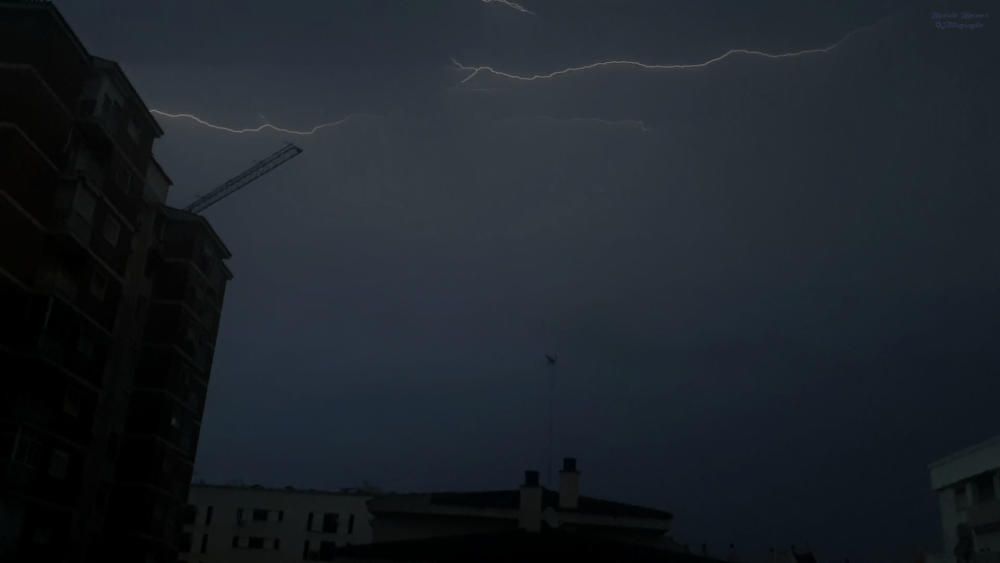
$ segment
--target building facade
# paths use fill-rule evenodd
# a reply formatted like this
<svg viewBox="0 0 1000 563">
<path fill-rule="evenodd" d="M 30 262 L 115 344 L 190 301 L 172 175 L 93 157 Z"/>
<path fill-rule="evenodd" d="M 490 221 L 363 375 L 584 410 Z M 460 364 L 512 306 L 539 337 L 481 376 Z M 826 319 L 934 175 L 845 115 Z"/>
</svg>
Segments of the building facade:
<svg viewBox="0 0 1000 563">
<path fill-rule="evenodd" d="M 180 558 L 191 563 L 244 563 L 290 561 L 332 561 L 338 549 L 351 545 L 369 544 L 372 540 L 371 517 L 366 504 L 372 495 L 359 491 L 329 492 L 325 491 L 234 486 L 192 485 L 184 530 L 184 548 Z"/>
<path fill-rule="evenodd" d="M 931 464 L 930 471 L 932 487 L 938 496 L 942 528 L 944 553 L 931 559 L 943 562 L 953 562 L 962 558 L 962 554 L 970 556 L 968 560 L 977 563 L 1000 563 L 1000 435 L 989 440 L 948 456 Z"/>
<path fill-rule="evenodd" d="M 0 561 L 174 561 L 193 460 L 225 284 L 231 277 L 223 262 L 230 254 L 203 218 L 165 207 L 170 180 L 152 156 L 153 142 L 164 134 L 117 63 L 90 55 L 51 2 L 0 0 L 0 208 L 0 367 L 4 387 L 0 400 Z"/>
</svg>

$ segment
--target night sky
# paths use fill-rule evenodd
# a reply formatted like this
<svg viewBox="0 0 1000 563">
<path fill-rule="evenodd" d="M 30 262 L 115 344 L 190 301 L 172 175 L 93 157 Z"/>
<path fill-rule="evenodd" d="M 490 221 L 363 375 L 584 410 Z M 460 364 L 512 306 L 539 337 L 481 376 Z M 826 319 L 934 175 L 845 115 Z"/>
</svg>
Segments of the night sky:
<svg viewBox="0 0 1000 563">
<path fill-rule="evenodd" d="M 763 2 L 522 0 L 535 15 L 480 1 L 63 0 L 56 3 L 92 53 L 119 61 L 149 106 L 239 128 L 266 122 L 302 129 L 357 113 L 345 123 L 304 138 L 275 133 L 236 135 L 165 117 L 156 155 L 176 182 L 169 202 L 180 207 L 293 139 L 304 154 L 206 213 L 234 254 L 195 476 L 208 481 L 336 488 L 370 482 L 394 491 L 514 488 L 529 467 L 545 471 L 547 353 L 557 353 L 554 458 L 579 457 L 583 493 L 672 510 L 681 543 L 739 546 L 745 560 L 762 557 L 768 546 L 810 546 L 824 559 L 907 560 L 941 542 L 927 463 L 998 432 L 1000 389 L 1000 111 L 1000 9 L 979 30 L 936 29 L 932 11 L 990 12 L 990 2 Z M 829 53 L 775 60 L 739 55 L 694 71 L 651 71 L 611 67 L 526 83 L 481 74 L 467 82 L 450 60 L 531 75 L 613 58 L 663 64 L 703 62 L 738 47 L 778 53 L 825 47 L 866 26 Z"/>
</svg>

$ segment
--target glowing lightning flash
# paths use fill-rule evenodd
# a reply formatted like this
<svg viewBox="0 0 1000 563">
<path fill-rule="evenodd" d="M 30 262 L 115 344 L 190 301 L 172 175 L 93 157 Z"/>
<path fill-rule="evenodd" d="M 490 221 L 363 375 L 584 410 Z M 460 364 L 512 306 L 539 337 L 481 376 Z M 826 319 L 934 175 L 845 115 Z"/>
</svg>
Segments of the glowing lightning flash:
<svg viewBox="0 0 1000 563">
<path fill-rule="evenodd" d="M 480 0 L 484 3 L 488 4 L 495 3 L 503 5 L 513 9 L 519 12 L 530 15 L 536 15 L 534 12 L 525 8 L 521 5 L 511 0 Z"/>
<path fill-rule="evenodd" d="M 770 59 L 779 59 L 792 58 L 816 54 L 828 53 L 836 48 L 856 34 L 874 27 L 878 22 L 852 31 L 836 42 L 824 48 L 816 48 L 784 53 L 768 53 L 763 51 L 746 49 L 732 49 L 720 55 L 700 63 L 676 64 L 648 64 L 637 61 L 627 60 L 617 60 L 601 61 L 581 66 L 565 68 L 544 74 L 520 75 L 501 71 L 489 66 L 465 66 L 453 58 L 452 61 L 459 70 L 470 72 L 460 83 L 466 83 L 482 73 L 491 74 L 498 77 L 527 82 L 552 79 L 570 74 L 604 67 L 619 66 L 655 71 L 666 70 L 689 70 L 707 67 L 736 55 L 743 55 L 760 57 Z"/>
<path fill-rule="evenodd" d="M 200 125 L 213 129 L 230 133 L 237 134 L 259 133 L 265 130 L 269 130 L 294 135 L 307 136 L 313 135 L 325 128 L 336 127 L 362 114 L 351 114 L 339 120 L 320 124 L 307 130 L 294 130 L 281 127 L 268 123 L 252 128 L 243 128 L 237 129 L 211 123 L 191 114 L 184 113 L 176 114 L 170 113 L 155 109 L 151 109 L 150 113 L 169 118 L 176 119 L 187 119 L 195 122 Z"/>
</svg>

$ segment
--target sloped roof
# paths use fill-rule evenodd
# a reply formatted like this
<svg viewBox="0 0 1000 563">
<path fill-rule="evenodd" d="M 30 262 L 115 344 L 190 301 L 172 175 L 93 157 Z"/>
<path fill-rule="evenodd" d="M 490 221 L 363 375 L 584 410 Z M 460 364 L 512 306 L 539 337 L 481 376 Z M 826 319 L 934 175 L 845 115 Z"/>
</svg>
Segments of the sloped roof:
<svg viewBox="0 0 1000 563">
<path fill-rule="evenodd" d="M 351 546 L 337 550 L 337 559 L 374 560 L 395 560 L 437 562 L 494 562 L 571 561 L 576 560 L 599 561 L 634 562 L 707 563 L 713 560 L 690 554 L 619 542 L 587 534 L 560 530 L 549 530 L 538 533 L 519 531 L 378 543 L 361 546 Z"/>
<path fill-rule="evenodd" d="M 563 512 L 571 512 L 601 516 L 643 518 L 666 520 L 672 519 L 672 513 L 662 510 L 584 496 L 580 496 L 577 509 L 559 509 L 558 492 L 543 488 L 543 509 L 550 507 L 556 508 Z M 507 510 L 516 511 L 519 507 L 520 490 L 494 490 L 492 491 L 457 492 L 435 492 L 425 496 L 429 497 L 429 504 L 433 506 Z M 379 507 L 373 506 L 373 511 L 377 511 Z"/>
</svg>

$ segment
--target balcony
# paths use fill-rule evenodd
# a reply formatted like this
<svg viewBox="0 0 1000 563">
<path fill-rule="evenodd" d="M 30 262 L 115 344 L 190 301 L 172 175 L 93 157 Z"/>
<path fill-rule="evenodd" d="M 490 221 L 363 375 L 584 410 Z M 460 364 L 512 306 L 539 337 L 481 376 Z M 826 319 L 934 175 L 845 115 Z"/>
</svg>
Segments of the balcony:
<svg viewBox="0 0 1000 563">
<path fill-rule="evenodd" d="M 0 344 L 23 362 L 26 357 L 41 360 L 68 371 L 88 384 L 97 387 L 102 385 L 104 369 L 111 337 L 73 307 L 58 298 L 24 292 L 4 290 L 0 297 L 0 304 L 5 314 L 0 316 Z"/>
<path fill-rule="evenodd" d="M 69 138 L 73 123 L 71 114 L 34 68 L 27 65 L 0 64 L 0 122 L 6 122 L 14 125 L 22 131 L 49 161 L 61 166 L 64 154 L 64 149 Z"/>
</svg>

